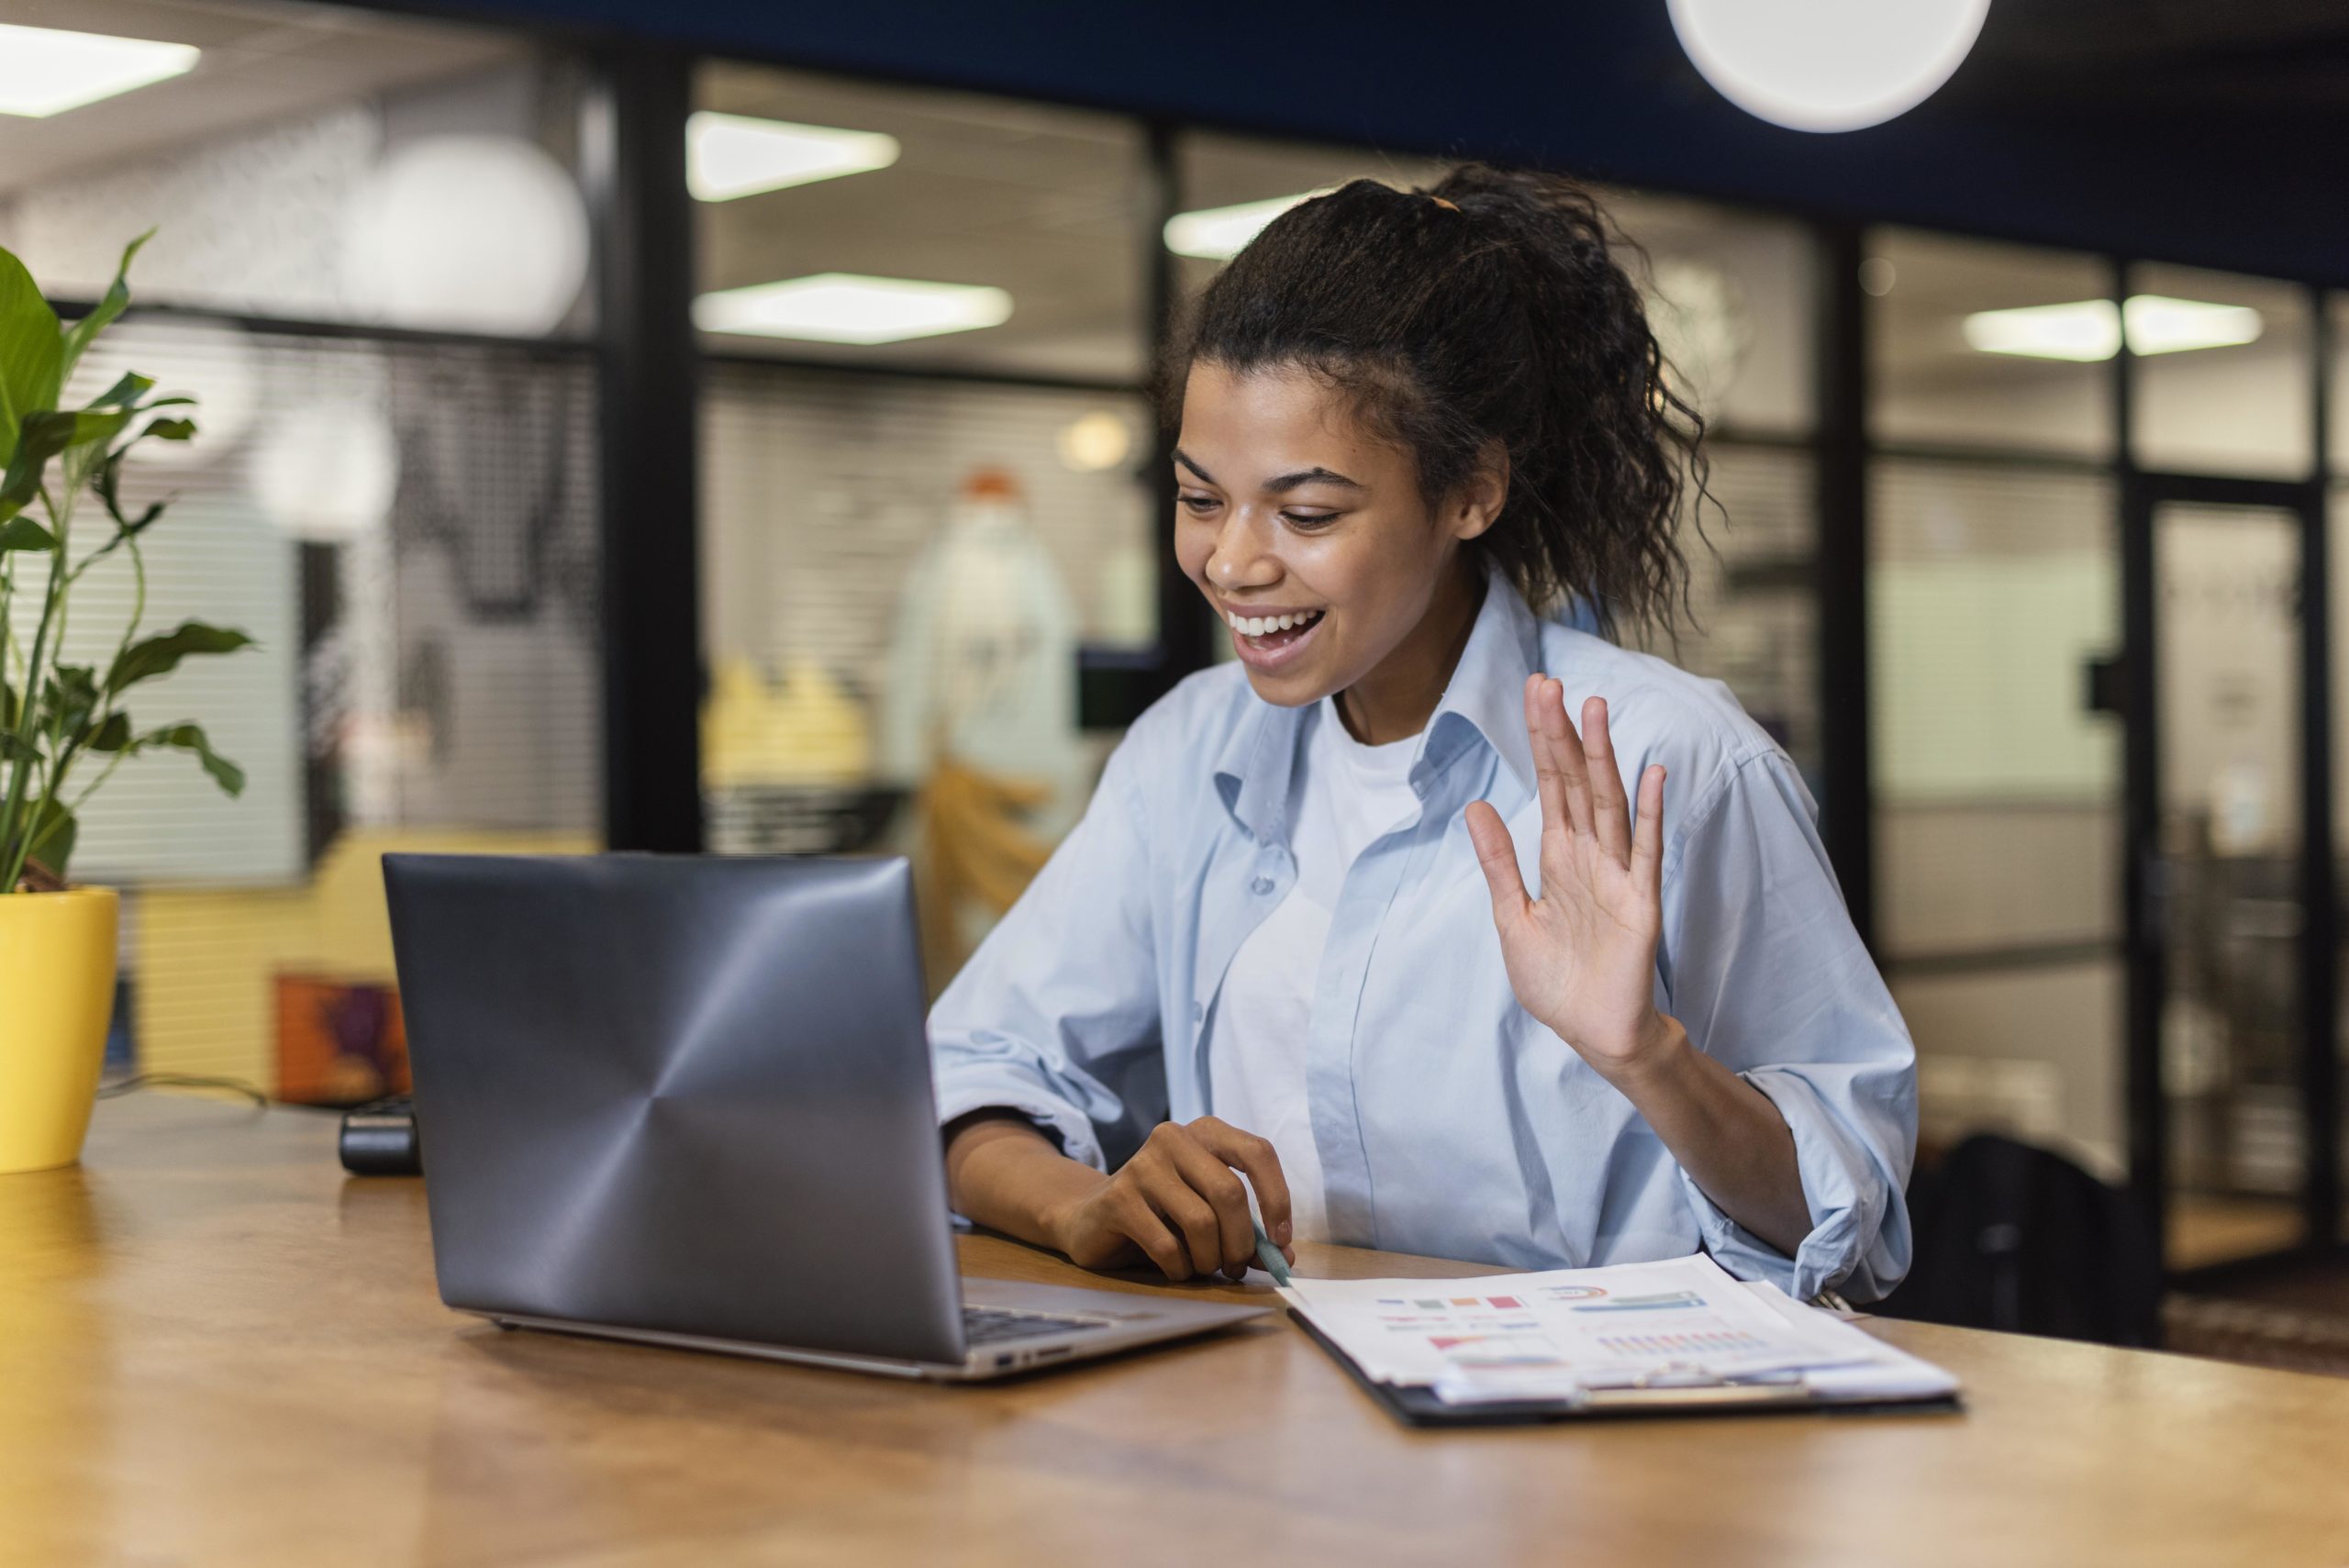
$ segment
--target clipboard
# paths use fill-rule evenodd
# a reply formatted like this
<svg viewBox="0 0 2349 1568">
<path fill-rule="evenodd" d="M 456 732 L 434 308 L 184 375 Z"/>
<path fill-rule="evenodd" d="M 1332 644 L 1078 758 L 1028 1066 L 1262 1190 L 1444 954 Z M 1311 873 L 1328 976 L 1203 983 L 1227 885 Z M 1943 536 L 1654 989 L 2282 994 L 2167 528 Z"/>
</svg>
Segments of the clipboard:
<svg viewBox="0 0 2349 1568">
<path fill-rule="evenodd" d="M 1726 1382 L 1589 1391 L 1576 1400 L 1531 1400 L 1455 1405 L 1444 1401 L 1429 1387 L 1383 1383 L 1372 1378 L 1302 1312 L 1291 1310 L 1287 1318 L 1335 1361 L 1372 1399 L 1402 1425 L 1418 1429 L 1526 1425 L 1595 1419 L 1681 1418 L 1728 1415 L 1918 1413 L 1960 1413 L 1965 1408 L 1958 1394 L 1904 1399 L 1824 1399 L 1800 1383 Z"/>
</svg>

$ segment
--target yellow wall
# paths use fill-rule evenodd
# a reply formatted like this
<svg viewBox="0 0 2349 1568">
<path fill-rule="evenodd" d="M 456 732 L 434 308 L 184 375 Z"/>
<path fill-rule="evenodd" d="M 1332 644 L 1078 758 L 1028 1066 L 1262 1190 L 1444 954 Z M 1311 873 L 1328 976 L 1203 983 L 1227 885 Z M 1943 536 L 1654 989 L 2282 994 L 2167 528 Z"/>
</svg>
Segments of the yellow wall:
<svg viewBox="0 0 2349 1568">
<path fill-rule="evenodd" d="M 137 893 L 132 917 L 131 972 L 139 1062 L 144 1071 L 234 1077 L 268 1090 L 275 1082 L 274 978 L 282 971 L 301 971 L 348 979 L 389 982 L 395 974 L 379 858 L 386 851 L 533 854 L 590 853 L 601 846 L 583 836 L 411 829 L 349 832 L 332 844 L 308 887 L 213 890 L 159 889 Z"/>
</svg>

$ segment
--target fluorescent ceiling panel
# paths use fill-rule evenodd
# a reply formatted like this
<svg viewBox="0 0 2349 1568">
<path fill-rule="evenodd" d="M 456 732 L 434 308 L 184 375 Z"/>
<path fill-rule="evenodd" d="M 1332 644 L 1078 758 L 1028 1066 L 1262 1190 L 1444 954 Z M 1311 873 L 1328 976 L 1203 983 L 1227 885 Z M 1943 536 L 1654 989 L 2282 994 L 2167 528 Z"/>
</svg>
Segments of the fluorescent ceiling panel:
<svg viewBox="0 0 2349 1568">
<path fill-rule="evenodd" d="M 694 321 L 704 330 L 828 342 L 869 345 L 995 327 L 1010 317 L 1011 295 L 999 288 L 832 272 L 714 292 L 698 296 L 694 305 Z"/>
<path fill-rule="evenodd" d="M 687 128 L 687 172 L 690 193 L 701 201 L 718 202 L 889 167 L 899 159 L 900 143 L 889 135 L 704 111 L 690 115 Z"/>
<path fill-rule="evenodd" d="M 0 23 L 0 114 L 36 118 L 46 117 L 183 74 L 195 65 L 201 50 L 191 45 Z"/>
<path fill-rule="evenodd" d="M 2247 344 L 2259 339 L 2264 320 L 2253 307 L 2148 295 L 2134 295 L 2118 311 L 2110 300 L 2094 300 L 1974 313 L 1964 318 L 1963 332 L 1967 344 L 1979 351 L 2078 361 L 2108 361 L 2120 350 L 2124 326 L 2132 353 L 2148 355 Z"/>
<path fill-rule="evenodd" d="M 1177 254 L 1215 261 L 1230 260 L 1276 217 L 1293 206 L 1326 192 L 1315 190 L 1291 195 L 1179 214 L 1167 220 L 1163 232 L 1166 247 Z"/>
<path fill-rule="evenodd" d="M 1973 313 L 1965 317 L 1962 329 L 1968 346 L 1984 352 L 2080 361 L 2109 360 L 2118 351 L 2121 326 L 2112 302 L 2108 300 L 2092 300 Z"/>
<path fill-rule="evenodd" d="M 2146 355 L 2248 344 L 2261 337 L 2264 322 L 2259 311 L 2250 306 L 2200 302 L 2156 295 L 2135 295 L 2126 300 L 2124 313 L 2129 346 L 2133 353 Z"/>
</svg>

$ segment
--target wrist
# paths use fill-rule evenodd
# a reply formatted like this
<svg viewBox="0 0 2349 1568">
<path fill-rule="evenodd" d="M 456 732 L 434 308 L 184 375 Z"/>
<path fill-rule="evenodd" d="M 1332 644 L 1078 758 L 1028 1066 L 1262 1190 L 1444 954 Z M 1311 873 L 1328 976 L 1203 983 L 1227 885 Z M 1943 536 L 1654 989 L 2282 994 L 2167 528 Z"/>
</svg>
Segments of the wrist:
<svg viewBox="0 0 2349 1568">
<path fill-rule="evenodd" d="M 1685 1029 L 1674 1017 L 1653 1010 L 1637 1032 L 1632 1049 L 1610 1066 L 1605 1074 L 1612 1085 L 1636 1102 L 1660 1093 L 1669 1093 L 1670 1085 L 1693 1058 L 1693 1047 Z"/>
<path fill-rule="evenodd" d="M 1073 1251 L 1078 1229 L 1077 1217 L 1083 1206 L 1111 1178 L 1081 1164 L 1074 1172 L 1055 1173 L 1054 1190 L 1040 1195 L 1030 1212 L 1036 1232 L 1030 1238 L 1066 1256 Z"/>
</svg>

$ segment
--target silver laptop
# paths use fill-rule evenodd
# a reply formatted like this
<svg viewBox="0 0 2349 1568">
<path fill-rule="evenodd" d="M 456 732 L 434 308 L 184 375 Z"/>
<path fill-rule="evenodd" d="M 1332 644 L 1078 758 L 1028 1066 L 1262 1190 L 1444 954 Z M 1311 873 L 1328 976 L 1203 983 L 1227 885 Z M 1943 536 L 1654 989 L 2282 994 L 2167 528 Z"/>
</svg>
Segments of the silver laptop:
<svg viewBox="0 0 2349 1568">
<path fill-rule="evenodd" d="M 958 1276 L 924 1024 L 924 999 L 908 868 L 904 861 L 634 856 L 528 858 L 392 854 L 384 859 L 440 1290 L 446 1304 L 510 1327 L 546 1329 L 945 1381 L 985 1379 L 1220 1329 L 1264 1309 Z"/>
</svg>

